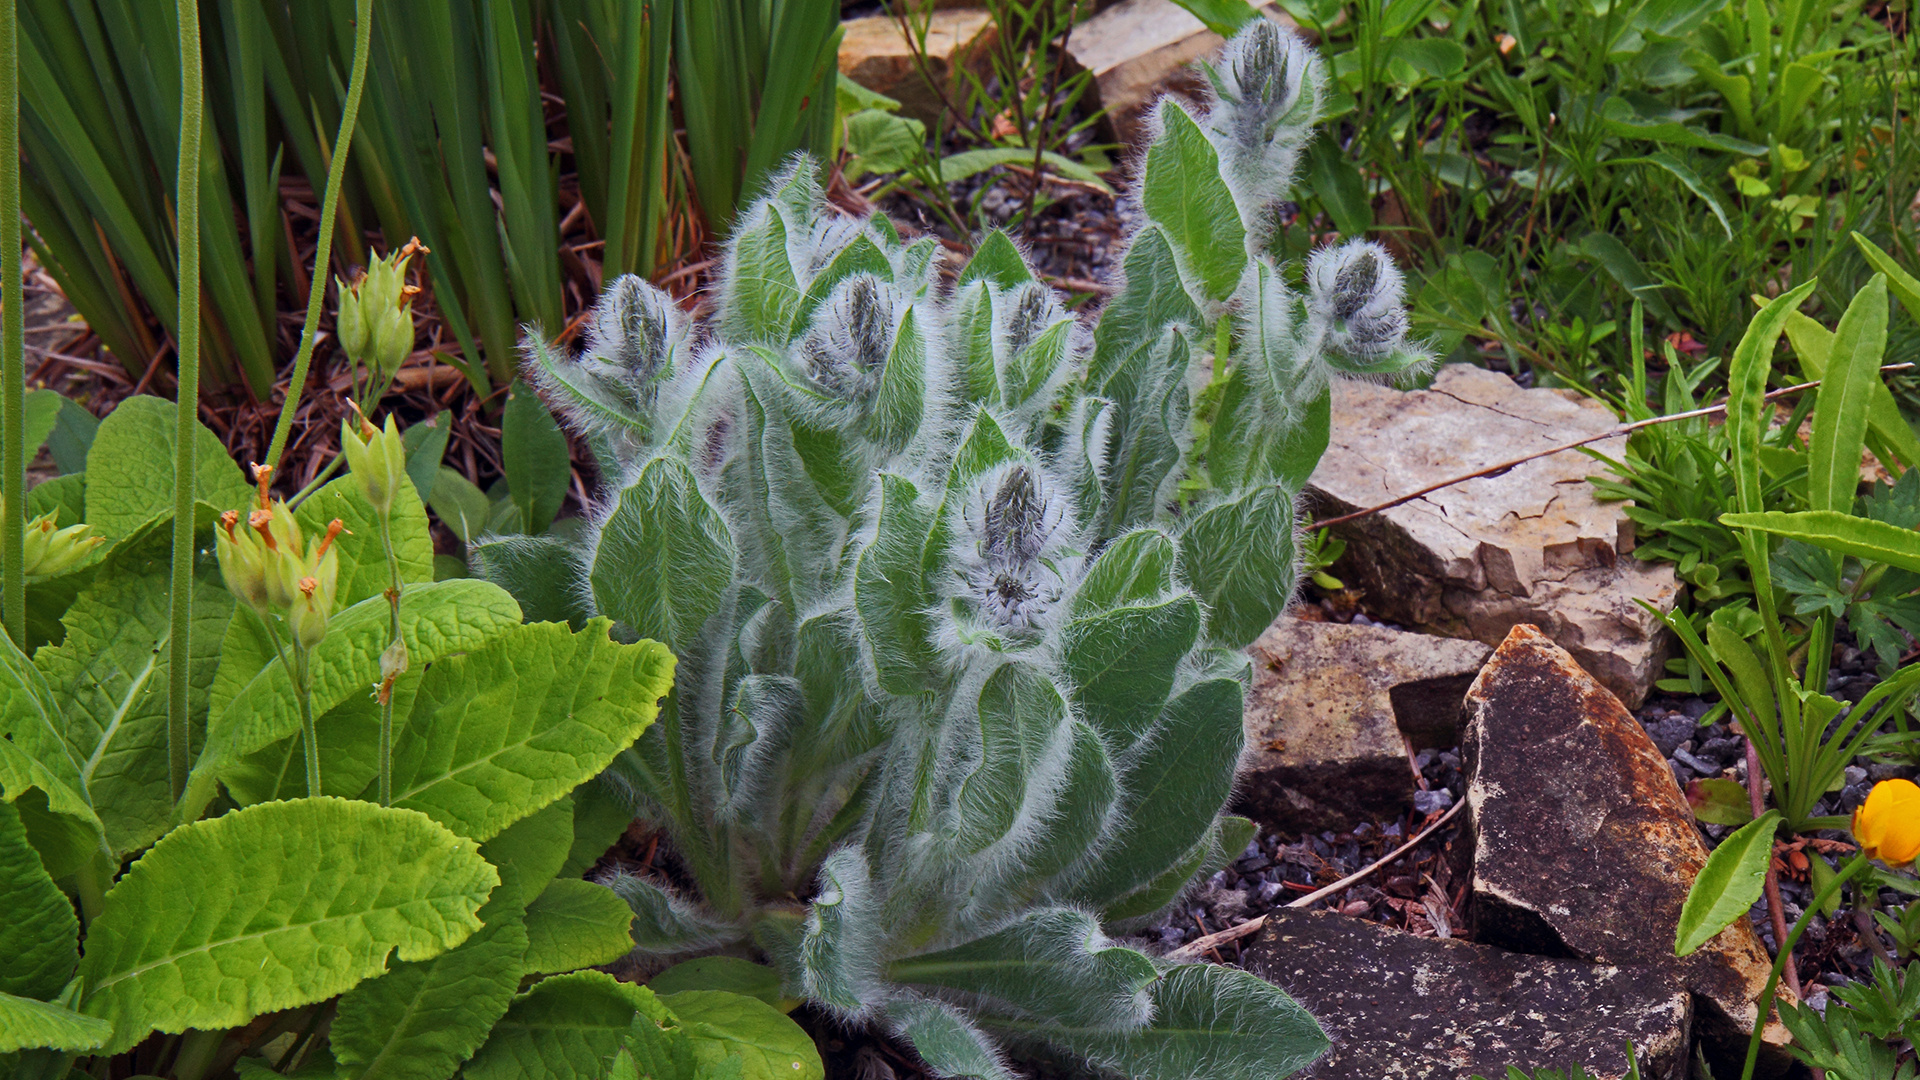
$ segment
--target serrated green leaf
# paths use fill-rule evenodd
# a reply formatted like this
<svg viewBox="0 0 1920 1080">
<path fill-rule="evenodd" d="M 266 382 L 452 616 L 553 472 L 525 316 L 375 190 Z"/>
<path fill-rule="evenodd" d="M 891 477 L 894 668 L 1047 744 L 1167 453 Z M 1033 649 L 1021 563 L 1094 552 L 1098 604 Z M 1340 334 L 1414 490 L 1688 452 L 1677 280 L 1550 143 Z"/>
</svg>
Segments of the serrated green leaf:
<svg viewBox="0 0 1920 1080">
<path fill-rule="evenodd" d="M 113 1026 L 106 1021 L 83 1015 L 56 1003 L 0 993 L 0 1055 L 28 1049 L 45 1048 L 72 1053 L 82 1053 L 102 1047 L 113 1033 Z"/>
<path fill-rule="evenodd" d="M 529 974 L 550 974 L 615 962 L 634 949 L 630 929 L 635 914 L 621 897 L 605 886 L 578 879 L 558 879 L 552 881 L 527 908 L 525 916 L 528 944 L 524 966 Z"/>
<path fill-rule="evenodd" d="M 404 729 L 396 732 L 392 768 L 394 805 L 423 811 L 462 835 L 484 841 L 515 821 L 564 796 L 602 770 L 651 724 L 671 683 L 674 658 L 656 641 L 625 645 L 610 640 L 607 620 L 597 620 L 576 634 L 560 623 L 518 625 L 475 651 L 439 661 L 425 675 Z"/>
<path fill-rule="evenodd" d="M 719 990 L 755 997 L 784 1012 L 790 1012 L 801 1002 L 782 996 L 779 975 L 769 966 L 730 956 L 709 956 L 686 961 L 675 965 L 648 979 L 647 984 L 655 993 L 663 996 L 691 990 Z"/>
<path fill-rule="evenodd" d="M 1311 1015 L 1282 990 L 1246 972 L 1209 964 L 1174 966 L 1154 987 L 1155 1017 L 1146 1028 L 1133 1032 L 1049 1026 L 1031 1033 L 1134 1080 L 1270 1080 L 1297 1072 L 1324 1053 L 1330 1043 Z"/>
<path fill-rule="evenodd" d="M 1180 535 L 1181 567 L 1207 611 L 1206 639 L 1229 648 L 1242 648 L 1259 636 L 1289 601 L 1295 586 L 1294 521 L 1292 502 L 1285 492 L 1268 485 L 1251 490 L 1233 501 L 1215 504 L 1193 516 Z"/>
<path fill-rule="evenodd" d="M 135 396 L 120 403 L 100 425 L 88 456 L 87 523 L 111 543 L 118 542 L 157 518 L 171 516 L 174 501 L 175 409 L 173 403 L 152 396 Z M 217 511 L 248 506 L 253 490 L 216 435 L 196 422 L 196 498 Z"/>
<path fill-rule="evenodd" d="M 586 971 L 547 978 L 514 1000 L 485 1043 L 463 1069 L 468 1080 L 594 1080 L 608 1076 L 610 1063 L 621 1049 L 637 1016 L 659 1024 L 672 1018 L 647 988 L 619 981 L 602 972 Z"/>
<path fill-rule="evenodd" d="M 336 605 L 342 609 L 383 593 L 390 583 L 390 574 L 380 536 L 378 517 L 353 477 L 347 476 L 331 481 L 301 503 L 295 510 L 295 517 L 307 537 L 324 535 L 331 520 L 340 519 L 346 531 L 333 544 L 339 560 Z M 392 537 L 403 583 L 420 583 L 433 581 L 433 547 L 426 512 L 411 484 L 395 488 L 391 513 Z"/>
<path fill-rule="evenodd" d="M 494 1024 L 506 1013 L 523 974 L 522 959 L 527 944 L 526 931 L 517 914 L 509 913 L 493 921 L 458 946 L 429 960 L 397 964 L 384 975 L 362 983 L 341 997 L 328 1035 L 341 1080 L 445 1080 L 485 1042 Z"/>
<path fill-rule="evenodd" d="M 1712 852 L 1690 888 L 1677 925 L 1674 950 L 1676 956 L 1688 956 L 1739 918 L 1744 918 L 1763 891 L 1767 866 L 1772 854 L 1774 836 L 1780 821 L 1780 812 L 1770 810 L 1724 839 Z"/>
<path fill-rule="evenodd" d="M 438 657 L 479 648 L 492 638 L 520 625 L 520 611 L 509 595 L 487 582 L 464 579 L 407 586 L 403 593 L 401 626 L 414 668 L 423 671 Z M 196 764 L 186 805 L 202 807 L 211 795 L 211 780 L 249 755 L 300 731 L 298 704 L 288 671 L 277 657 L 240 682 L 227 707 L 209 718 L 206 749 Z M 380 678 L 379 656 L 391 642 L 389 604 L 377 596 L 333 616 L 327 637 L 311 652 L 311 703 L 316 714 L 324 715 L 354 694 L 367 695 Z M 244 672 L 255 660 L 239 664 Z"/>
<path fill-rule="evenodd" d="M 1826 371 L 1816 396 L 1808 465 L 1808 507 L 1813 510 L 1850 511 L 1859 485 L 1861 453 L 1865 440 L 1873 388 L 1882 384 L 1879 368 L 1886 344 L 1888 301 L 1885 275 L 1877 274 L 1855 296 L 1837 326 Z"/>
<path fill-rule="evenodd" d="M 987 1008 L 1077 1026 L 1124 1028 L 1143 1024 L 1152 1012 L 1148 990 L 1159 974 L 1145 954 L 1113 944 L 1090 914 L 1073 909 L 1045 908 L 1028 912 L 1001 930 L 948 949 L 895 961 L 888 968 L 889 980 L 957 991 L 971 1001 L 988 1002 Z"/>
<path fill-rule="evenodd" d="M 1920 533 L 1891 524 L 1835 511 L 1810 511 L 1794 513 L 1769 511 L 1762 513 L 1725 514 L 1719 519 L 1722 524 L 1736 528 L 1748 528 L 1809 543 L 1838 553 L 1914 571 L 1920 571 Z"/>
<path fill-rule="evenodd" d="M 501 451 L 504 470 L 514 502 L 519 508 L 526 533 L 537 535 L 545 532 L 564 502 L 571 479 L 571 461 L 567 439 L 536 393 L 524 380 L 513 381 L 502 417 Z"/>
<path fill-rule="evenodd" d="M 688 466 L 669 457 L 649 461 L 626 487 L 602 527 L 588 576 L 599 611 L 679 652 L 689 646 L 718 607 L 734 571 L 734 544 L 724 521 L 702 495 Z"/>
<path fill-rule="evenodd" d="M 117 548 L 66 613 L 67 639 L 59 646 L 43 647 L 34 660 L 52 689 L 64 723 L 65 755 L 78 766 L 76 788 L 100 817 L 116 854 L 143 848 L 165 830 L 174 810 L 167 754 L 167 683 L 171 663 L 170 556 L 167 530 L 155 528 Z M 221 635 L 234 603 L 230 594 L 207 579 L 215 572 L 209 559 L 201 559 L 193 582 L 188 697 L 191 746 L 201 746 Z M 47 761 L 53 750 L 36 736 L 24 747 L 34 757 Z"/>
<path fill-rule="evenodd" d="M 459 944 L 481 926 L 476 913 L 499 879 L 473 844 L 415 812 L 334 797 L 262 804 L 176 828 L 156 842 L 107 893 L 100 915 L 90 923 L 79 972 L 87 992 L 81 1011 L 113 1021 L 114 1033 L 106 1052 L 120 1053 L 156 1029 L 168 1032 L 235 1027 L 262 1013 L 325 1000 L 384 970 L 389 954 L 407 962 L 427 959 Z"/>
<path fill-rule="evenodd" d="M 78 959 L 78 921 L 70 901 L 50 877 L 29 838 L 19 812 L 12 802 L 0 802 L 0 910 L 7 914 L 0 922 L 0 994 L 47 1000 L 55 999 L 71 978 Z"/>
<path fill-rule="evenodd" d="M 1064 630 L 1064 665 L 1080 715 L 1118 751 L 1133 745 L 1154 722 L 1172 689 L 1181 660 L 1195 647 L 1201 629 L 1201 609 L 1191 594 L 1182 594 L 1158 603 L 1118 607 L 1072 620 Z"/>
<path fill-rule="evenodd" d="M 660 998 L 692 1042 L 694 1058 L 703 1071 L 722 1068 L 730 1057 L 741 1060 L 741 1080 L 824 1080 L 825 1070 L 812 1038 L 791 1019 L 759 998 L 717 990 L 689 990 Z"/>
<path fill-rule="evenodd" d="M 1143 172 L 1142 205 L 1148 217 L 1161 226 L 1186 258 L 1186 268 L 1202 292 L 1216 301 L 1231 296 L 1248 262 L 1245 246 L 1246 232 L 1232 195 L 1220 173 L 1219 155 L 1184 107 L 1170 99 L 1163 102 L 1158 113 L 1164 130 L 1149 147 Z"/>
</svg>

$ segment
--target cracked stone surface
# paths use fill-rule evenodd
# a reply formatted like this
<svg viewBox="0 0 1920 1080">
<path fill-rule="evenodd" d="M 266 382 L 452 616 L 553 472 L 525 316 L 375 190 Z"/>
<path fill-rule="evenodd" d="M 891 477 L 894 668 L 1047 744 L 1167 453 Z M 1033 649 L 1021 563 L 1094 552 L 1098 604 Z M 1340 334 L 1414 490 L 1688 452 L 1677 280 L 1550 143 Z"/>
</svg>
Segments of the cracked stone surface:
<svg viewBox="0 0 1920 1080">
<path fill-rule="evenodd" d="M 1536 627 L 1517 625 L 1488 661 L 1466 696 L 1467 725 L 1462 745 L 1466 771 L 1467 831 L 1472 843 L 1473 881 L 1467 921 L 1474 940 L 1520 951 L 1674 974 L 1694 995 L 1699 1037 L 1718 1076 L 1738 1071 L 1771 961 L 1746 918 L 1740 919 L 1685 959 L 1671 955 L 1678 918 L 1688 892 L 1708 853 L 1667 762 L 1629 710 Z M 1785 1070 L 1787 1032 L 1771 1021 L 1766 1034 L 1771 1070 Z"/>
<path fill-rule="evenodd" d="M 1349 547 L 1333 572 L 1364 592 L 1363 605 L 1378 617 L 1428 632 L 1498 644 L 1513 626 L 1526 622 L 1540 627 L 1627 704 L 1638 706 L 1660 674 L 1667 632 L 1635 599 L 1669 611 L 1679 594 L 1672 567 L 1632 559 L 1633 527 L 1616 503 L 1599 503 L 1585 479 L 1603 466 L 1574 450 L 1519 464 L 1501 475 L 1469 480 L 1336 528 Z M 1617 422 L 1605 406 L 1567 390 L 1523 389 L 1504 375 L 1464 364 L 1445 366 L 1427 390 L 1405 391 L 1358 381 L 1334 385 L 1332 442 L 1310 482 L 1308 506 L 1323 519 L 1381 503 L 1442 480 L 1610 429 Z M 1619 456 L 1624 439 L 1593 443 L 1601 453 Z"/>
<path fill-rule="evenodd" d="M 933 125 L 946 108 L 941 94 L 919 71 L 910 45 L 897 20 L 888 14 L 845 20 L 837 61 L 840 72 L 860 85 L 900 101 L 900 113 Z M 927 32 L 928 70 L 934 78 L 946 80 L 946 96 L 958 103 L 966 100 L 960 66 L 976 66 L 993 39 L 992 19 L 986 11 L 974 8 L 934 11 Z"/>
<path fill-rule="evenodd" d="M 1170 0 L 1122 0 L 1074 27 L 1066 48 L 1072 62 L 1094 76 L 1089 101 L 1104 109 L 1120 141 L 1131 144 L 1139 140 L 1146 112 L 1164 91 L 1196 99 L 1202 81 L 1192 64 L 1215 53 L 1225 43 L 1196 17 Z M 1271 0 L 1262 0 L 1255 5 L 1267 17 L 1288 26 L 1293 25 Z"/>
<path fill-rule="evenodd" d="M 1238 809 L 1267 828 L 1283 833 L 1343 830 L 1409 804 L 1416 786 L 1408 751 L 1458 746 L 1463 696 L 1491 649 L 1482 643 L 1367 626 L 1310 621 L 1282 615 L 1249 649 L 1254 675 L 1244 716 L 1249 755 L 1241 779 Z"/>
<path fill-rule="evenodd" d="M 1462 941 L 1420 937 L 1356 918 L 1282 908 L 1275 911 L 1242 960 L 1245 968 L 1288 991 L 1317 1017 L 1333 1044 L 1329 1053 L 1297 1076 L 1314 1080 L 1455 1080 L 1466 1076 L 1505 1077 L 1510 1064 L 1528 1071 L 1585 1067 L 1595 1080 L 1622 1080 L 1628 1073 L 1626 1047 L 1631 1041 L 1645 1080 L 1680 1080 L 1688 1074 L 1691 999 L 1674 975 L 1516 954 Z"/>
</svg>

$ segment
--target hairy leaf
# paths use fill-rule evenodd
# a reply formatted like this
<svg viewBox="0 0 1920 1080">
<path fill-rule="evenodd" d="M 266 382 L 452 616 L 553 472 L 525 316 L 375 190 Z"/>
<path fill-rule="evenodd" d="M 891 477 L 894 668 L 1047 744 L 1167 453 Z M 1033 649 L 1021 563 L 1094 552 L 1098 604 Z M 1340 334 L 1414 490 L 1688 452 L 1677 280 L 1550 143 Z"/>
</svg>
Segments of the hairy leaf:
<svg viewBox="0 0 1920 1080">
<path fill-rule="evenodd" d="M 1186 257 L 1186 269 L 1206 296 L 1222 301 L 1232 294 L 1248 261 L 1245 249 L 1246 230 L 1222 173 L 1217 152 L 1183 106 L 1172 100 L 1163 101 L 1156 113 L 1163 130 L 1149 147 L 1144 168 L 1142 204 L 1149 218 L 1162 227 Z"/>
<path fill-rule="evenodd" d="M 885 1015 L 892 1033 L 908 1042 L 927 1064 L 943 1076 L 981 1080 L 1014 1080 L 1017 1075 L 1010 1067 L 993 1041 L 956 1008 L 943 1002 L 920 998 L 904 998 L 887 1004 Z"/>
<path fill-rule="evenodd" d="M 646 464 L 623 491 L 603 526 L 592 557 L 589 579 L 599 611 L 679 652 L 691 643 L 717 609 L 733 574 L 734 546 L 725 524 L 699 490 L 690 469 L 671 458 L 658 458 Z"/>
<path fill-rule="evenodd" d="M 1076 1026 L 1124 1028 L 1144 1023 L 1152 1012 L 1148 989 L 1158 976 L 1153 963 L 1143 954 L 1111 943 L 1092 916 L 1074 909 L 1054 908 L 1032 911 L 1000 931 L 951 948 L 892 962 L 887 973 L 892 981 L 943 988 L 1012 1008 L 1013 1015 L 1034 1017 Z"/>
</svg>

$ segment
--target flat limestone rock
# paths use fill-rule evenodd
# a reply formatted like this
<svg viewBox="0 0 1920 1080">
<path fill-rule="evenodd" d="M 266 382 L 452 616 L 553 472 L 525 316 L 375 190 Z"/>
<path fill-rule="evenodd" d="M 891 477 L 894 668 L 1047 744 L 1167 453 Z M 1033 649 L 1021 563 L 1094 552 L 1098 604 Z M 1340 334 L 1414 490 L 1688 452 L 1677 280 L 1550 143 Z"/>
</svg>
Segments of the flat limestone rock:
<svg viewBox="0 0 1920 1080">
<path fill-rule="evenodd" d="M 1139 139 L 1146 111 L 1164 91 L 1195 97 L 1202 82 L 1190 66 L 1218 50 L 1225 43 L 1197 18 L 1170 0 L 1122 0 L 1074 28 L 1066 43 L 1070 60 L 1093 75 L 1092 97 L 1096 105 L 1105 108 L 1119 140 L 1132 145 Z M 1291 26 L 1270 0 L 1256 4 L 1267 18 Z"/>
<path fill-rule="evenodd" d="M 1314 1080 L 1461 1080 L 1472 1075 L 1504 1079 L 1510 1064 L 1526 1070 L 1586 1068 L 1594 1080 L 1622 1080 L 1628 1073 L 1626 1047 L 1631 1041 L 1644 1080 L 1682 1080 L 1689 1064 L 1690 996 L 1675 976 L 1517 954 L 1462 941 L 1419 937 L 1364 920 L 1283 908 L 1272 913 L 1266 926 L 1244 953 L 1244 967 L 1289 992 L 1317 1018 L 1333 1044 L 1328 1054 L 1297 1076 Z"/>
<path fill-rule="evenodd" d="M 1721 1076 L 1721 1062 L 1731 1061 L 1737 1073 L 1771 961 L 1744 917 L 1685 959 L 1671 955 L 1678 918 L 1688 890 L 1708 857 L 1686 801 L 1661 754 L 1625 707 L 1537 628 L 1518 625 L 1490 658 L 1466 698 L 1468 721 L 1463 742 L 1468 828 L 1473 844 L 1473 887 L 1468 915 L 1473 939 L 1509 949 L 1671 973 L 1695 995 L 1701 1039 Z M 1776 1022 L 1768 1024 L 1769 1066 L 1783 1070 L 1786 1030 Z"/>
<path fill-rule="evenodd" d="M 1254 674 L 1244 718 L 1250 756 L 1242 775 L 1240 810 L 1273 831 L 1294 832 L 1343 829 L 1407 803 L 1416 787 L 1407 752 L 1458 744 L 1463 696 L 1491 649 L 1478 642 L 1435 637 L 1372 626 L 1317 622 L 1282 616 L 1249 648 Z"/>
<path fill-rule="evenodd" d="M 1336 528 L 1349 547 L 1333 572 L 1364 591 L 1364 602 L 1375 615 L 1423 631 L 1497 644 L 1519 623 L 1538 625 L 1620 698 L 1637 707 L 1663 669 L 1667 631 L 1636 600 L 1670 611 L 1679 592 L 1671 567 L 1632 559 L 1633 527 L 1617 503 L 1599 503 L 1585 478 L 1604 467 L 1576 451 L 1566 451 L 1515 466 L 1504 474 L 1466 481 Z M 1616 420 L 1605 406 L 1567 390 L 1524 390 L 1502 374 L 1462 364 L 1445 366 L 1427 390 L 1404 391 L 1369 383 L 1342 380 L 1333 387 L 1332 442 L 1312 478 L 1308 505 L 1323 519 L 1379 504 L 1428 485 L 1613 428 Z M 1616 458 L 1624 451 L 1622 438 L 1591 444 Z"/>
<path fill-rule="evenodd" d="M 938 90 L 922 75 L 899 21 L 889 14 L 845 20 L 838 56 L 839 71 L 860 85 L 901 102 L 901 114 L 932 125 L 946 107 Z M 959 67 L 974 63 L 991 39 L 993 24 L 988 12 L 975 8 L 954 8 L 932 12 L 926 43 L 929 74 L 944 83 L 946 95 L 956 107 L 965 107 L 966 89 Z"/>
</svg>

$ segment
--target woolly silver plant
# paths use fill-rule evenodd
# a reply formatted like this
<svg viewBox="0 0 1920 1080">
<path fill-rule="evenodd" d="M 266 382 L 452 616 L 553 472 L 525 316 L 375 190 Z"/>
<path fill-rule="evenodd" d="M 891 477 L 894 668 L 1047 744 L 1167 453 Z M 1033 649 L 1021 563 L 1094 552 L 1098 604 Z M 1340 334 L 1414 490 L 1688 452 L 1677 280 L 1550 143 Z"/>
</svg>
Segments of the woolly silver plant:
<svg viewBox="0 0 1920 1080">
<path fill-rule="evenodd" d="M 1006 235 L 987 234 L 951 290 L 936 288 L 934 240 L 903 242 L 888 222 L 835 216 L 803 160 L 742 218 L 703 344 L 665 297 L 630 277 L 614 283 L 592 319 L 587 353 L 571 359 L 529 342 L 528 372 L 619 478 L 577 559 L 579 582 L 548 607 L 607 616 L 674 649 L 680 666 L 659 720 L 609 774 L 671 841 L 690 889 L 635 875 L 611 882 L 634 906 L 636 948 L 660 959 L 731 948 L 764 955 L 792 994 L 906 1039 L 939 1076 L 1009 1078 L 1008 1044 L 1042 1044 L 1130 1077 L 1171 1080 L 1285 1076 L 1326 1047 L 1316 1023 L 1280 989 L 1223 966 L 1168 964 L 1114 942 L 1246 847 L 1252 824 L 1223 814 L 1243 748 L 1244 648 L 1288 602 L 1297 579 L 1294 498 L 1327 444 L 1331 377 L 1394 373 L 1424 361 L 1407 343 L 1401 279 L 1379 247 L 1355 243 L 1314 255 L 1299 296 L 1267 255 L 1255 223 L 1284 187 L 1320 102 L 1320 60 L 1292 35 L 1259 20 L 1230 43 L 1202 117 L 1169 100 L 1158 105 L 1142 169 L 1144 224 L 1130 240 L 1119 289 L 1090 333 L 1037 278 Z M 1210 443 L 1194 449 L 1192 403 L 1209 365 L 1226 367 Z"/>
</svg>

